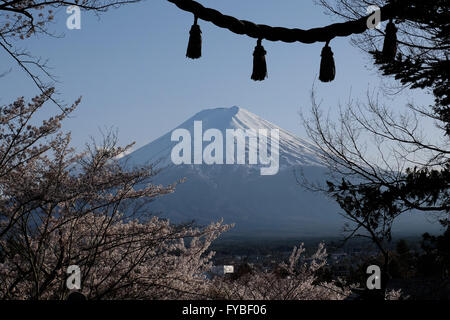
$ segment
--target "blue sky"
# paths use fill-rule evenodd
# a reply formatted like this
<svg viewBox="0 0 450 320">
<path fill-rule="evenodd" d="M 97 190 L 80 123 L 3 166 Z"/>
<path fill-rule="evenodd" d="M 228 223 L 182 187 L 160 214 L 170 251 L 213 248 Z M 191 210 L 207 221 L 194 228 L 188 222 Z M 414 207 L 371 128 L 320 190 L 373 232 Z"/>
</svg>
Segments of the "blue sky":
<svg viewBox="0 0 450 320">
<path fill-rule="evenodd" d="M 79 95 L 83 96 L 82 104 L 65 124 L 64 129 L 72 131 L 73 143 L 76 147 L 83 146 L 90 136 L 99 136 L 99 128 L 114 127 L 119 129 L 120 143 L 125 144 L 135 140 L 139 147 L 159 137 L 199 111 L 207 108 L 240 106 L 296 134 L 306 137 L 298 114 L 300 110 L 307 111 L 310 105 L 310 92 L 314 83 L 323 107 L 334 110 L 339 102 L 345 103 L 350 97 L 364 99 L 366 92 L 377 88 L 383 80 L 374 68 L 369 57 L 353 46 L 347 38 L 334 39 L 331 43 L 337 67 L 337 76 L 335 82 L 323 84 L 317 80 L 322 44 L 291 44 L 264 41 L 270 78 L 263 82 L 253 82 L 250 78 L 252 66 L 252 54 L 256 41 L 245 36 L 240 36 L 200 20 L 203 36 L 203 57 L 196 62 L 185 58 L 189 30 L 193 21 L 192 14 L 184 12 L 165 0 L 149 0 L 110 11 L 98 17 L 91 13 L 82 12 L 82 30 L 67 30 L 66 24 L 67 15 L 64 10 L 57 11 L 55 22 L 50 29 L 64 38 L 52 38 L 44 35 L 23 41 L 18 45 L 48 60 L 60 82 L 57 87 L 65 102 L 73 102 Z M 323 26 L 335 21 L 311 0 L 245 0 L 201 0 L 203 4 L 239 18 L 271 25 L 304 28 Z M 0 104 L 10 103 L 17 96 L 31 97 L 39 93 L 31 81 L 3 51 L 0 55 L 0 72 L 12 67 L 14 71 L 0 79 Z M 412 100 L 420 104 L 429 104 L 432 98 L 419 90 L 406 90 L 389 103 L 401 112 L 403 104 Z M 59 110 L 56 106 L 48 104 L 41 117 L 49 116 Z"/>
</svg>

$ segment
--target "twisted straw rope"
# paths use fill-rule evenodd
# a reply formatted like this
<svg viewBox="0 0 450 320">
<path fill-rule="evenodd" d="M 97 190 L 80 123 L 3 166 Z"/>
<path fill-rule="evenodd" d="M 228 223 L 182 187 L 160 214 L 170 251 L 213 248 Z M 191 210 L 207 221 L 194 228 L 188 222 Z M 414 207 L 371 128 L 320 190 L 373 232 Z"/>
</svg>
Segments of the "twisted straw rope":
<svg viewBox="0 0 450 320">
<path fill-rule="evenodd" d="M 359 19 L 341 23 L 332 24 L 324 27 L 305 30 L 295 28 L 291 29 L 280 27 L 273 27 L 262 24 L 256 24 L 250 21 L 240 20 L 231 16 L 225 15 L 215 9 L 206 8 L 197 2 L 192 0 L 168 0 L 182 10 L 193 13 L 197 18 L 211 22 L 219 27 L 228 29 L 232 32 L 240 35 L 244 34 L 250 37 L 258 39 L 266 39 L 272 41 L 280 41 L 289 43 L 298 42 L 309 44 L 317 42 L 327 42 L 336 37 L 346 37 L 355 34 L 363 33 L 367 28 L 367 21 L 370 15 Z M 381 20 L 384 21 L 393 17 L 394 13 L 393 4 L 389 4 L 381 8 Z"/>
</svg>

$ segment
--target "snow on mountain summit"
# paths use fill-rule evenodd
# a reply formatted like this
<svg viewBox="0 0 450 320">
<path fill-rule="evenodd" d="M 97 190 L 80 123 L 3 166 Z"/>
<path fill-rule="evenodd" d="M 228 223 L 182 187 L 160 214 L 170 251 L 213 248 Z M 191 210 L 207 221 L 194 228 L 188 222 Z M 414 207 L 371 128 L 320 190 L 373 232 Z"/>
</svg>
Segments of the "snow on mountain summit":
<svg viewBox="0 0 450 320">
<path fill-rule="evenodd" d="M 166 165 L 170 165 L 170 156 L 172 148 L 179 142 L 171 141 L 171 135 L 174 130 L 181 128 L 188 130 L 193 138 L 194 134 L 194 121 L 202 121 L 203 132 L 209 129 L 217 129 L 221 131 L 224 137 L 227 129 L 255 130 L 264 129 L 270 130 L 275 129 L 279 129 L 279 146 L 280 164 L 281 168 L 292 165 L 321 165 L 318 155 L 319 151 L 310 143 L 275 125 L 267 121 L 243 108 L 234 106 L 230 108 L 219 108 L 202 110 L 166 134 L 133 152 L 124 158 L 128 164 L 136 165 L 140 165 L 158 162 Z M 203 142 L 203 147 L 207 146 L 208 142 Z M 270 150 L 270 138 L 268 149 Z"/>
</svg>

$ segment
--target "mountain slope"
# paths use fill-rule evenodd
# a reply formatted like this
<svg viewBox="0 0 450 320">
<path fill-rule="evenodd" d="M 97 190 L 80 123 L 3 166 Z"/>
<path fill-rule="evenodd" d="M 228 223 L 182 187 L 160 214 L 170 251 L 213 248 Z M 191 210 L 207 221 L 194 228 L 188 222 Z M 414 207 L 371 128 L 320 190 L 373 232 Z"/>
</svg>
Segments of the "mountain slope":
<svg viewBox="0 0 450 320">
<path fill-rule="evenodd" d="M 202 121 L 203 133 L 208 129 L 218 129 L 225 136 L 226 129 L 279 129 L 279 148 L 280 170 L 275 176 L 261 176 L 260 171 L 261 165 L 213 165 L 199 164 L 175 165 L 170 161 L 171 150 L 178 142 L 171 141 L 172 131 L 123 158 L 122 162 L 128 166 L 136 166 L 158 162 L 158 166 L 164 169 L 155 179 L 154 183 L 167 185 L 186 177 L 186 182 L 178 185 L 175 193 L 159 198 L 151 204 L 150 209 L 154 212 L 175 222 L 184 222 L 194 220 L 202 225 L 223 218 L 226 223 L 235 223 L 237 227 L 230 233 L 252 236 L 338 236 L 345 220 L 338 214 L 339 209 L 336 203 L 320 194 L 312 193 L 300 187 L 296 178 L 302 171 L 310 180 L 325 181 L 326 167 L 322 164 L 319 151 L 310 143 L 257 116 L 242 108 L 233 107 L 205 110 L 198 113 L 173 130 L 184 127 L 194 138 L 194 121 Z M 415 214 L 398 225 L 397 230 L 403 232 L 423 230 L 425 219 Z M 204 142 L 203 147 L 209 144 Z"/>
</svg>

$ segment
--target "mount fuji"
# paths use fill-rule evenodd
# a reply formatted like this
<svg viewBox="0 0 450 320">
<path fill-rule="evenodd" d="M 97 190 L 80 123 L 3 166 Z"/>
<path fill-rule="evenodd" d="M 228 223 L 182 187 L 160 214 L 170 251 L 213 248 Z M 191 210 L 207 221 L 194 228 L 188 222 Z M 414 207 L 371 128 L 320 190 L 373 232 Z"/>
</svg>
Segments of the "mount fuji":
<svg viewBox="0 0 450 320">
<path fill-rule="evenodd" d="M 235 227 L 229 233 L 233 235 L 256 237 L 312 237 L 339 236 L 345 220 L 338 214 L 339 208 L 335 202 L 321 194 L 310 192 L 300 186 L 297 178 L 301 172 L 312 181 L 325 182 L 327 169 L 321 160 L 320 151 L 310 143 L 242 108 L 233 107 L 203 110 L 171 131 L 152 142 L 120 159 L 124 165 L 132 167 L 156 163 L 156 167 L 162 169 L 151 183 L 158 184 L 170 184 L 185 178 L 185 182 L 178 184 L 174 193 L 158 198 L 149 205 L 152 213 L 176 223 L 194 221 L 199 224 L 206 224 L 223 218 L 225 223 L 235 223 Z M 203 132 L 209 129 L 218 129 L 225 138 L 227 129 L 257 130 L 279 130 L 279 170 L 276 175 L 260 175 L 261 164 L 249 164 L 247 156 L 245 164 L 190 164 L 174 165 L 171 159 L 172 149 L 180 142 L 172 140 L 172 132 L 177 129 L 185 129 L 194 137 L 194 124 L 197 120 L 202 122 Z M 401 220 L 396 229 L 400 232 L 423 231 L 424 219 L 415 215 L 410 215 Z M 246 144 L 246 156 L 251 151 Z M 210 143 L 203 141 L 203 148 Z"/>
</svg>

